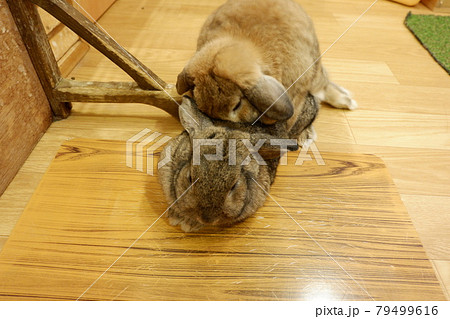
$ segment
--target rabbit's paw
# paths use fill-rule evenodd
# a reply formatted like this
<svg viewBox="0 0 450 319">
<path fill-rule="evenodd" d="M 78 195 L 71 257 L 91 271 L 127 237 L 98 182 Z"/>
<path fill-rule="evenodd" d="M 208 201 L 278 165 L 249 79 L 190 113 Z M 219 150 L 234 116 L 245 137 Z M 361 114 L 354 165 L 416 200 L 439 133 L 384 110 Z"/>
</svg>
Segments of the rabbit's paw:
<svg viewBox="0 0 450 319">
<path fill-rule="evenodd" d="M 315 94 L 316 97 L 332 106 L 336 108 L 353 110 L 357 108 L 358 106 L 357 102 L 352 98 L 351 92 L 340 86 L 332 82 L 330 82 L 328 86 L 323 90 Z"/>
<path fill-rule="evenodd" d="M 317 134 L 313 126 L 310 126 L 302 132 L 298 138 L 298 144 L 303 148 L 304 148 L 308 149 L 311 144 L 317 139 Z"/>
<path fill-rule="evenodd" d="M 356 109 L 358 106 L 357 102 L 352 98 L 352 93 L 342 87 L 338 87 L 341 94 L 339 94 L 336 100 L 332 105 L 337 108 L 340 108 L 352 110 Z"/>
<path fill-rule="evenodd" d="M 193 223 L 184 222 L 180 223 L 181 229 L 185 232 L 194 232 L 200 230 L 203 226 L 203 225 L 197 222 Z"/>
<path fill-rule="evenodd" d="M 182 219 L 174 216 L 169 216 L 168 219 L 170 225 L 173 226 L 178 226 L 182 221 Z"/>
<path fill-rule="evenodd" d="M 200 230 L 203 226 L 203 225 L 199 223 L 195 220 L 194 219 L 190 219 L 174 214 L 169 214 L 168 218 L 169 222 L 170 225 L 175 226 L 180 226 L 183 231 L 186 232 L 192 232 Z"/>
</svg>

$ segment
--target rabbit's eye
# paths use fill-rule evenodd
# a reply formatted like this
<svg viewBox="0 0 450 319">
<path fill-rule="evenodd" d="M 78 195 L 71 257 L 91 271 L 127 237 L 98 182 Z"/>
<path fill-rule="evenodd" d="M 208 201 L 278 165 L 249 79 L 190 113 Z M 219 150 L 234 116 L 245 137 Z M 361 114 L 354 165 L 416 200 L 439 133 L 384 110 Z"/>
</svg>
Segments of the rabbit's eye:
<svg viewBox="0 0 450 319">
<path fill-rule="evenodd" d="M 235 106 L 233 109 L 233 112 L 238 110 L 240 107 L 242 103 L 241 104 L 242 100 L 239 100 L 239 101 Z"/>
<path fill-rule="evenodd" d="M 235 191 L 238 186 L 239 182 L 239 180 L 235 182 L 230 191 L 232 192 Z"/>
<path fill-rule="evenodd" d="M 190 184 L 192 184 L 192 178 L 191 173 L 189 169 L 187 169 L 187 179 Z"/>
</svg>

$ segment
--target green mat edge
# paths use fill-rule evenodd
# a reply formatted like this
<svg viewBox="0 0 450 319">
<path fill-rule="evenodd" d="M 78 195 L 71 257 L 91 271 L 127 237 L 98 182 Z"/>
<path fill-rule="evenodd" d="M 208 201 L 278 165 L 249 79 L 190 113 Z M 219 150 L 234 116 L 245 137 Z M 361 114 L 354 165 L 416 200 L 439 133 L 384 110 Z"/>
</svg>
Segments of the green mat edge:
<svg viewBox="0 0 450 319">
<path fill-rule="evenodd" d="M 429 53 L 438 64 L 450 75 L 450 69 L 446 67 L 443 63 L 441 63 L 438 59 L 433 53 L 422 41 L 410 27 L 407 23 L 408 18 L 412 15 L 413 15 L 411 11 L 409 11 L 404 21 L 404 24 L 408 29 L 415 37 L 421 44 Z"/>
</svg>

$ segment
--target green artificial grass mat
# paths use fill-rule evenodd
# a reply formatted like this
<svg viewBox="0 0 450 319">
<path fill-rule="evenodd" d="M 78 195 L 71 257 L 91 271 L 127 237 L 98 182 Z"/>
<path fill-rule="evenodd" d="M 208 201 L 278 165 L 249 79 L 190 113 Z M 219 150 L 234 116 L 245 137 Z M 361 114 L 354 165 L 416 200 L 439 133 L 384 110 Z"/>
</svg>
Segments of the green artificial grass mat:
<svg viewBox="0 0 450 319">
<path fill-rule="evenodd" d="M 450 74 L 450 16 L 420 15 L 413 14 L 409 12 L 405 20 L 405 24 L 408 28 L 441 66 Z"/>
</svg>

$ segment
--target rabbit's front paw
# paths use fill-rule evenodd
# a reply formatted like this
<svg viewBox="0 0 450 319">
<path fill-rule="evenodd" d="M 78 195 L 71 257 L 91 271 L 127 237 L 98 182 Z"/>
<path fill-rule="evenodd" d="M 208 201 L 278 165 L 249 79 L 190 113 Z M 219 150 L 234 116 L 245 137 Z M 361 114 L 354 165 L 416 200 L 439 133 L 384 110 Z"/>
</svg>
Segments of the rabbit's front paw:
<svg viewBox="0 0 450 319">
<path fill-rule="evenodd" d="M 169 219 L 169 224 L 173 226 L 180 226 L 183 231 L 186 232 L 192 232 L 200 230 L 203 226 L 203 225 L 199 223 L 194 219 L 190 219 L 183 216 L 181 216 L 174 214 L 170 214 L 169 212 L 168 221 Z"/>
<path fill-rule="evenodd" d="M 184 232 L 194 232 L 199 230 L 204 226 L 201 224 L 196 222 L 192 223 L 185 222 L 181 222 L 180 224 L 181 228 Z"/>
</svg>

